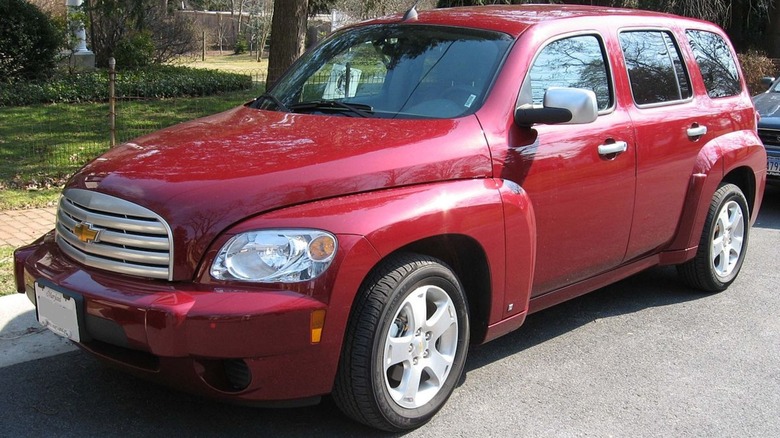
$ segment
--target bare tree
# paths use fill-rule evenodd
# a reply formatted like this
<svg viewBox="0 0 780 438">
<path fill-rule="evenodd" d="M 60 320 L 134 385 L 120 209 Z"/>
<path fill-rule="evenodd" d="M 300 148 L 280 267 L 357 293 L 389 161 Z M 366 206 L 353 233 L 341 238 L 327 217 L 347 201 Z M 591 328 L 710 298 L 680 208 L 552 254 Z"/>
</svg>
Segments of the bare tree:
<svg viewBox="0 0 780 438">
<path fill-rule="evenodd" d="M 154 54 L 154 61 L 160 63 L 166 62 L 182 54 L 194 52 L 198 48 L 199 35 L 194 22 L 190 17 L 178 14 L 169 14 L 167 9 L 161 8 L 153 8 L 150 12 L 150 18 L 148 24 L 148 29 L 153 36 L 153 41 L 155 49 Z"/>
<path fill-rule="evenodd" d="M 437 0 L 437 7 L 472 6 L 494 4 L 555 3 L 596 5 L 601 6 L 635 8 L 665 12 L 708 20 L 716 23 L 725 28 L 735 46 L 741 51 L 760 47 L 766 49 L 774 56 L 780 57 L 780 0 L 723 0 L 719 1 L 707 0 Z"/>
<path fill-rule="evenodd" d="M 222 13 L 217 13 L 217 26 L 213 29 L 214 35 L 217 41 L 219 53 L 222 54 L 225 41 L 226 41 L 226 35 L 228 31 L 229 23 L 223 19 Z"/>
<path fill-rule="evenodd" d="M 255 3 L 250 4 L 250 9 L 253 34 L 252 40 L 256 43 L 256 60 L 260 63 L 264 49 L 271 31 L 271 22 L 273 14 L 273 4 L 262 0 L 253 0 Z"/>
<path fill-rule="evenodd" d="M 232 21 L 236 22 L 236 26 L 234 28 L 234 41 L 238 41 L 241 34 L 242 23 L 244 10 L 247 4 L 247 0 L 230 0 L 230 9 L 231 17 Z M 238 14 L 238 18 L 235 17 L 236 13 Z"/>
</svg>

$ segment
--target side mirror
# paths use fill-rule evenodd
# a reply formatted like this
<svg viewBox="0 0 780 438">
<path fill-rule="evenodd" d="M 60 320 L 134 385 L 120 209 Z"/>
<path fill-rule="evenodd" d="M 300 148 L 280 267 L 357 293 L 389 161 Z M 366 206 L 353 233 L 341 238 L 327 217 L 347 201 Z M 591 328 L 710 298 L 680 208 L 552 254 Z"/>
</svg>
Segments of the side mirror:
<svg viewBox="0 0 780 438">
<path fill-rule="evenodd" d="M 590 90 L 575 88 L 551 87 L 546 90 L 541 108 L 530 108 L 520 107 L 515 112 L 515 123 L 520 126 L 527 127 L 537 124 L 584 124 L 594 122 L 598 115 L 598 106 L 595 93 Z"/>
<path fill-rule="evenodd" d="M 771 86 L 775 79 L 774 77 L 770 77 L 766 76 L 768 77 L 762 77 L 760 81 L 761 85 L 762 85 L 768 89 Z"/>
</svg>

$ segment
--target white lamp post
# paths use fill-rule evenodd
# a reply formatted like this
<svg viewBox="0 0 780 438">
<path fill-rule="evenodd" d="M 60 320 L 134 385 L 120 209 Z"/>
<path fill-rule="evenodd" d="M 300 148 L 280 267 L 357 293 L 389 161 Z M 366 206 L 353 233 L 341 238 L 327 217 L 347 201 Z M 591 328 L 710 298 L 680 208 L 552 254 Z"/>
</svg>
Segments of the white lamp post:
<svg viewBox="0 0 780 438">
<path fill-rule="evenodd" d="M 94 68 L 95 64 L 95 54 L 87 48 L 86 41 L 86 34 L 83 22 L 74 20 L 73 23 L 75 42 L 72 49 L 72 54 L 70 58 L 70 63 L 73 68 Z M 83 4 L 83 0 L 65 0 L 70 14 Z"/>
</svg>

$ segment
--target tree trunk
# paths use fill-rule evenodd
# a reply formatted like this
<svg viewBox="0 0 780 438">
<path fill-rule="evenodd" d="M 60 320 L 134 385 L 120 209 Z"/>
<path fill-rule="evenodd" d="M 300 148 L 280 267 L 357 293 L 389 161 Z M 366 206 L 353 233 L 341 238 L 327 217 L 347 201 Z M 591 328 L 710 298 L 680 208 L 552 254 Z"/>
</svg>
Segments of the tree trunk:
<svg viewBox="0 0 780 438">
<path fill-rule="evenodd" d="M 767 29 L 769 29 L 770 39 L 768 51 L 771 58 L 780 58 L 780 1 L 775 0 L 772 3 L 769 13 L 769 21 Z"/>
<path fill-rule="evenodd" d="M 731 5 L 731 16 L 726 30 L 737 51 L 741 52 L 745 50 L 747 44 L 744 31 L 746 20 L 746 6 L 743 0 L 732 0 Z"/>
<path fill-rule="evenodd" d="M 271 87 L 282 74 L 302 53 L 304 47 L 308 15 L 307 14 L 308 0 L 274 0 L 274 10 L 272 19 L 268 74 L 266 80 L 267 88 Z"/>
<path fill-rule="evenodd" d="M 235 0 L 231 0 L 230 5 L 230 13 L 231 21 L 230 19 L 231 27 L 231 28 L 233 32 L 233 36 L 234 46 L 236 42 L 237 44 L 238 38 L 238 33 L 235 26 L 236 21 L 235 20 Z"/>
<path fill-rule="evenodd" d="M 237 27 L 237 31 L 236 42 L 241 36 L 241 32 L 243 15 L 244 5 L 244 0 L 239 0 L 238 20 Z"/>
<path fill-rule="evenodd" d="M 92 6 L 92 0 L 84 0 L 84 4 L 87 9 L 89 18 L 88 22 L 90 37 L 90 45 L 94 51 L 95 49 L 96 40 L 95 29 L 93 25 L 95 21 L 94 14 L 94 10 Z"/>
</svg>

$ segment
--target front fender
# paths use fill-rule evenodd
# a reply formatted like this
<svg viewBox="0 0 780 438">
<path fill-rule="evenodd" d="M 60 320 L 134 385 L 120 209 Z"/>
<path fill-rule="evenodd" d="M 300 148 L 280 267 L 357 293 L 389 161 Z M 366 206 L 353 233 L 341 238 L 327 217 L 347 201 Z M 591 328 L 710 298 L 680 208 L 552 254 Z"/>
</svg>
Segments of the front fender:
<svg viewBox="0 0 780 438">
<path fill-rule="evenodd" d="M 490 296 L 486 325 L 495 325 L 506 319 L 513 321 L 512 328 L 520 325 L 527 311 L 535 259 L 535 224 L 530 202 L 525 192 L 514 183 L 490 179 L 452 181 L 390 189 L 323 200 L 282 209 L 249 219 L 234 226 L 218 240 L 209 252 L 212 257 L 222 244 L 233 235 L 250 230 L 274 228 L 313 228 L 326 230 L 338 236 L 340 242 L 350 242 L 349 247 L 341 246 L 342 252 L 326 275 L 309 283 L 294 286 L 328 303 L 327 323 L 332 333 L 343 333 L 353 301 L 363 281 L 382 259 L 413 244 L 440 236 L 464 236 L 476 243 L 483 251 L 489 271 L 489 289 L 476 292 Z M 503 323 L 500 335 L 510 330 Z M 354 248 L 359 248 L 362 255 L 354 256 Z"/>
</svg>

